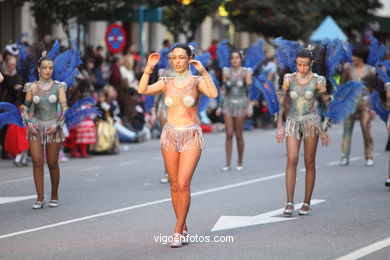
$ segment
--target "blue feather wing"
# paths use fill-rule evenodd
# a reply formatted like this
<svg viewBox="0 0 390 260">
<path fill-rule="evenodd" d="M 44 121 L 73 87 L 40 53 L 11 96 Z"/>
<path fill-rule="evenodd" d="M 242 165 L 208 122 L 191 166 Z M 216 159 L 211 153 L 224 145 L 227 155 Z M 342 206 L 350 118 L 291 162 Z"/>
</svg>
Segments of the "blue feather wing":
<svg viewBox="0 0 390 260">
<path fill-rule="evenodd" d="M 76 126 L 86 119 L 88 117 L 94 115 L 100 115 L 100 113 L 95 105 L 95 101 L 91 97 L 87 97 L 82 99 L 77 102 L 70 108 L 66 111 L 65 116 L 65 122 L 68 128 L 69 129 L 70 129 Z"/>
<path fill-rule="evenodd" d="M 375 37 L 371 36 L 370 39 L 371 43 L 370 43 L 368 59 L 367 60 L 367 64 L 372 65 L 370 66 L 375 66 L 376 63 L 384 58 L 386 50 L 386 48 L 383 44 L 379 45 L 379 43 L 377 39 Z"/>
<path fill-rule="evenodd" d="M 375 67 L 379 77 L 384 83 L 390 82 L 390 60 L 385 60 L 387 61 L 379 62 L 377 63 Z M 382 66 L 387 70 L 385 71 L 380 67 Z"/>
<path fill-rule="evenodd" d="M 245 55 L 244 66 L 247 67 L 252 68 L 252 70 L 256 70 L 256 68 L 260 65 L 264 58 L 263 44 L 263 40 L 261 40 L 259 39 L 252 47 L 248 48 Z"/>
<path fill-rule="evenodd" d="M 296 56 L 298 52 L 302 49 L 303 49 L 303 46 L 297 42 L 284 40 L 282 37 L 279 37 L 274 40 L 274 43 L 277 45 L 276 54 L 278 60 L 281 68 L 292 72 L 296 71 Z"/>
<path fill-rule="evenodd" d="M 65 82 L 66 83 L 68 87 L 73 86 L 75 76 L 79 73 L 77 69 L 77 68 L 82 62 L 81 63 L 80 53 L 76 45 L 73 45 L 72 49 L 70 49 L 66 51 L 61 54 L 55 59 L 54 64 L 53 79 L 61 82 Z"/>
<path fill-rule="evenodd" d="M 6 102 L 0 102 L 0 130 L 4 125 L 11 124 L 15 124 L 21 127 L 24 127 L 23 119 L 19 109 L 14 105 L 10 103 Z"/>
<path fill-rule="evenodd" d="M 60 51 L 60 45 L 58 40 L 56 40 L 53 46 L 47 55 L 47 57 L 54 61 L 57 56 L 59 55 Z"/>
<path fill-rule="evenodd" d="M 271 114 L 275 114 L 279 112 L 279 102 L 276 93 L 275 89 L 271 81 L 270 81 L 266 78 L 267 73 L 266 71 L 255 77 L 253 79 L 254 84 L 251 89 L 255 89 L 255 90 L 252 90 L 253 97 L 257 96 L 258 99 L 258 93 L 260 90 L 267 104 L 268 109 Z M 268 87 L 265 87 L 264 83 L 266 83 Z M 258 90 L 256 95 L 255 93 L 256 89 Z"/>
<path fill-rule="evenodd" d="M 334 100 L 330 103 L 328 112 L 325 113 L 325 116 L 331 118 L 333 123 L 337 123 L 345 119 L 347 116 L 355 111 L 357 97 L 361 92 L 364 86 L 361 82 L 349 81 L 342 85 L 341 85 L 334 95 Z"/>
<path fill-rule="evenodd" d="M 217 47 L 217 58 L 218 64 L 220 68 L 228 67 L 232 66 L 230 64 L 230 55 L 231 49 L 228 43 L 228 40 L 223 40 Z"/>
<path fill-rule="evenodd" d="M 207 67 L 209 64 L 211 60 L 211 54 L 209 52 L 205 52 L 195 57 L 195 59 L 200 61 L 204 67 Z M 193 75 L 197 75 L 198 73 L 198 72 L 193 65 L 190 65 L 190 68 Z"/>
<path fill-rule="evenodd" d="M 373 110 L 376 112 L 381 119 L 382 120 L 386 123 L 388 118 L 389 112 L 380 100 L 379 94 L 378 92 L 374 92 L 374 93 L 370 95 L 371 102 Z"/>
</svg>

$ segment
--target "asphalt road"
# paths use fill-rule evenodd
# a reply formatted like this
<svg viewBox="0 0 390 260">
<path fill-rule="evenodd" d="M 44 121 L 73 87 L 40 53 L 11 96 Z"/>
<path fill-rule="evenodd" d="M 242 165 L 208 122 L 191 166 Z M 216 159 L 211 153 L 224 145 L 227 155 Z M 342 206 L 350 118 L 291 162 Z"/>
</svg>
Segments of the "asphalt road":
<svg viewBox="0 0 390 260">
<path fill-rule="evenodd" d="M 171 249 L 168 244 L 163 243 L 173 232 L 175 220 L 170 198 L 169 185 L 159 183 L 163 169 L 158 139 L 138 144 L 122 145 L 120 154 L 111 156 L 95 156 L 90 159 L 74 159 L 61 164 L 60 207 L 53 209 L 46 206 L 40 210 L 30 208 L 35 200 L 35 190 L 32 177 L 32 168 L 15 168 L 11 161 L 0 160 L 0 259 L 233 259 L 335 259 L 341 257 L 345 259 L 390 259 L 390 190 L 383 185 L 388 175 L 389 156 L 384 150 L 387 139 L 387 131 L 383 123 L 376 119 L 373 125 L 375 148 L 375 166 L 370 168 L 364 167 L 363 142 L 359 124 L 355 126 L 352 147 L 351 162 L 348 167 L 338 167 L 342 129 L 338 124 L 330 130 L 332 145 L 326 149 L 319 146 L 317 160 L 317 178 L 313 198 L 317 204 L 313 205 L 309 216 L 301 217 L 295 210 L 293 218 L 281 217 L 281 208 L 286 204 L 284 178 L 286 158 L 285 146 L 276 144 L 273 130 L 257 130 L 244 133 L 246 142 L 244 171 L 221 172 L 220 168 L 224 165 L 224 133 L 205 135 L 206 147 L 193 179 L 191 188 L 193 195 L 188 220 L 192 243 L 179 249 Z M 304 183 L 304 160 L 300 160 L 294 203 L 301 203 L 303 199 Z M 46 177 L 46 194 L 50 196 L 50 180 Z"/>
</svg>

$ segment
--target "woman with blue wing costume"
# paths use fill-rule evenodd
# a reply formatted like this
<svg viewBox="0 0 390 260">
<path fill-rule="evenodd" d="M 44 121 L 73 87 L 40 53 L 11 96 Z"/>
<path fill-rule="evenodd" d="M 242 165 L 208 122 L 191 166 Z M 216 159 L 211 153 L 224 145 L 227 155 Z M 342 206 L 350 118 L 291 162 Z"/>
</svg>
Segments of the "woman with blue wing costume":
<svg viewBox="0 0 390 260">
<path fill-rule="evenodd" d="M 295 187 L 297 166 L 299 155 L 300 146 L 303 140 L 304 146 L 304 151 L 306 174 L 305 196 L 303 204 L 299 212 L 300 215 L 307 215 L 310 209 L 310 203 L 315 181 L 315 162 L 316 152 L 319 136 L 321 137 L 321 144 L 326 147 L 329 143 L 329 138 L 325 129 L 321 128 L 318 116 L 315 112 L 315 106 L 316 96 L 321 97 L 324 104 L 329 107 L 330 97 L 327 92 L 325 77 L 317 74 L 312 71 L 315 60 L 315 54 L 313 50 L 303 48 L 300 44 L 278 38 L 275 42 L 277 46 L 277 55 L 282 71 L 292 71 L 283 75 L 283 83 L 280 90 L 279 97 L 280 108 L 277 121 L 277 125 L 276 138 L 278 143 L 282 143 L 286 137 L 287 158 L 286 178 L 287 204 L 282 214 L 286 216 L 292 216 L 294 209 L 294 193 Z M 283 120 L 284 102 L 287 95 L 291 97 L 291 108 L 284 127 L 283 126 Z"/>
<path fill-rule="evenodd" d="M 252 75 L 253 71 L 259 65 L 263 58 L 262 41 L 259 40 L 257 43 L 247 50 L 244 61 L 244 56 L 243 52 L 237 49 L 232 49 L 226 39 L 218 45 L 217 52 L 217 58 L 219 66 L 223 70 L 221 94 L 222 96 L 220 104 L 216 112 L 217 116 L 223 113 L 225 125 L 226 139 L 226 163 L 222 168 L 223 172 L 231 170 L 232 149 L 233 143 L 233 136 L 236 136 L 238 156 L 236 170 L 239 171 L 243 170 L 243 163 L 244 143 L 243 132 L 246 116 L 251 117 L 253 113 L 253 104 L 248 97 L 252 84 Z"/>
<path fill-rule="evenodd" d="M 36 70 L 32 71 L 31 78 L 35 78 L 33 82 L 26 83 L 24 89 L 26 95 L 24 104 L 22 108 L 24 121 L 28 129 L 27 137 L 29 141 L 30 149 L 33 162 L 33 171 L 34 179 L 37 195 L 37 200 L 33 206 L 33 209 L 41 209 L 45 203 L 44 192 L 44 148 L 46 152 L 46 159 L 51 178 L 51 195 L 49 207 L 58 207 L 58 190 L 60 178 L 60 171 L 58 163 L 59 152 L 64 138 L 64 134 L 62 129 L 65 119 L 65 114 L 68 109 L 66 95 L 66 91 L 67 85 L 73 85 L 74 78 L 77 73 L 77 67 L 81 62 L 78 50 L 75 47 L 59 55 L 59 51 L 60 47 L 58 41 L 54 45 L 51 51 L 47 54 L 44 52 L 38 63 Z M 61 113 L 58 116 L 58 105 L 61 109 Z M 37 70 L 39 77 L 36 81 L 36 72 Z"/>
<path fill-rule="evenodd" d="M 345 166 L 349 164 L 349 159 L 351 147 L 351 142 L 353 129 L 357 114 L 359 115 L 361 128 L 363 133 L 365 157 L 365 166 L 369 167 L 374 165 L 373 156 L 373 138 L 371 132 L 371 108 L 369 90 L 366 88 L 358 98 L 356 111 L 350 114 L 344 122 L 343 137 L 341 151 L 342 149 L 342 156 L 339 165 L 341 166 Z M 384 57 L 384 45 L 378 46 L 377 40 L 372 37 L 369 52 L 365 46 L 357 46 L 352 52 L 352 63 L 345 63 L 344 70 L 342 76 L 342 83 L 351 80 L 358 82 L 362 82 L 364 77 L 375 74 L 375 63 Z"/>
</svg>

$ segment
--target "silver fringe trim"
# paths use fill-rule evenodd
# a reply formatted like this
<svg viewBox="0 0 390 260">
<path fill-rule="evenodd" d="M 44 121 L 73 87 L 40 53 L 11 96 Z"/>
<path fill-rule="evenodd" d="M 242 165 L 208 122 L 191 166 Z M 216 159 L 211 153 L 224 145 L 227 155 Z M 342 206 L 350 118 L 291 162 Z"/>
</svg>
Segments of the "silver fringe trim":
<svg viewBox="0 0 390 260">
<path fill-rule="evenodd" d="M 30 123 L 36 124 L 38 127 L 38 132 L 41 139 L 41 143 L 43 144 L 50 143 L 62 143 L 65 139 L 65 137 L 62 128 L 57 128 L 56 131 L 50 134 L 46 134 L 46 130 L 49 126 L 57 123 L 57 119 L 54 120 L 44 121 L 33 118 Z M 38 136 L 33 134 L 30 130 L 28 130 L 27 135 L 27 139 L 29 140 L 36 141 L 38 140 Z"/>
<path fill-rule="evenodd" d="M 320 133 L 321 131 L 318 115 L 311 113 L 310 114 L 302 116 L 289 115 L 286 120 L 285 133 L 286 137 L 289 136 L 293 136 L 299 139 L 303 137 L 304 138 L 312 137 Z"/>
<path fill-rule="evenodd" d="M 204 143 L 201 126 L 195 125 L 184 127 L 176 127 L 166 124 L 165 125 L 162 131 L 160 142 L 160 147 L 168 151 L 172 151 L 181 152 L 195 148 L 199 148 L 204 149 Z"/>
<path fill-rule="evenodd" d="M 223 113 L 229 115 L 233 117 L 245 117 L 247 113 L 248 109 L 249 100 L 246 97 L 242 98 L 233 98 L 227 97 L 224 99 L 223 106 Z"/>
</svg>

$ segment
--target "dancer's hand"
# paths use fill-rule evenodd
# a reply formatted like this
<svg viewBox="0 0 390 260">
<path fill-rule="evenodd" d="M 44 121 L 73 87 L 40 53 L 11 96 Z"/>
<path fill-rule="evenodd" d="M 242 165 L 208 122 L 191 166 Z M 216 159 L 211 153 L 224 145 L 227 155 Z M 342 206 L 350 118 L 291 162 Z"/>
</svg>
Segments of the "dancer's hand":
<svg viewBox="0 0 390 260">
<path fill-rule="evenodd" d="M 37 125 L 30 122 L 29 124 L 28 122 L 28 128 L 31 132 L 33 135 L 38 135 L 39 133 L 38 134 L 38 129 Z"/>
<path fill-rule="evenodd" d="M 281 128 L 277 128 L 276 131 L 276 137 L 277 143 L 281 144 L 282 142 L 283 144 L 284 139 L 285 131 L 284 127 L 279 127 Z"/>
<path fill-rule="evenodd" d="M 253 106 L 251 105 L 250 104 L 247 110 L 246 116 L 249 118 L 251 118 L 253 114 Z"/>
<path fill-rule="evenodd" d="M 57 125 L 53 124 L 55 125 L 49 125 L 51 126 L 47 127 L 46 132 L 46 134 L 51 134 L 55 132 L 57 127 Z"/>
<path fill-rule="evenodd" d="M 330 143 L 330 138 L 327 132 L 324 132 L 320 134 L 321 142 L 323 147 L 327 147 Z"/>
<path fill-rule="evenodd" d="M 147 65 L 147 67 L 150 67 L 152 69 L 157 65 L 160 59 L 160 54 L 158 53 L 151 53 L 148 58 Z"/>
<path fill-rule="evenodd" d="M 221 116 L 222 112 L 222 110 L 219 106 L 216 111 L 216 116 L 219 116 L 217 117 Z"/>
<path fill-rule="evenodd" d="M 189 62 L 189 64 L 193 65 L 197 71 L 201 73 L 201 72 L 205 71 L 205 69 L 202 64 L 199 60 L 191 59 Z"/>
</svg>

